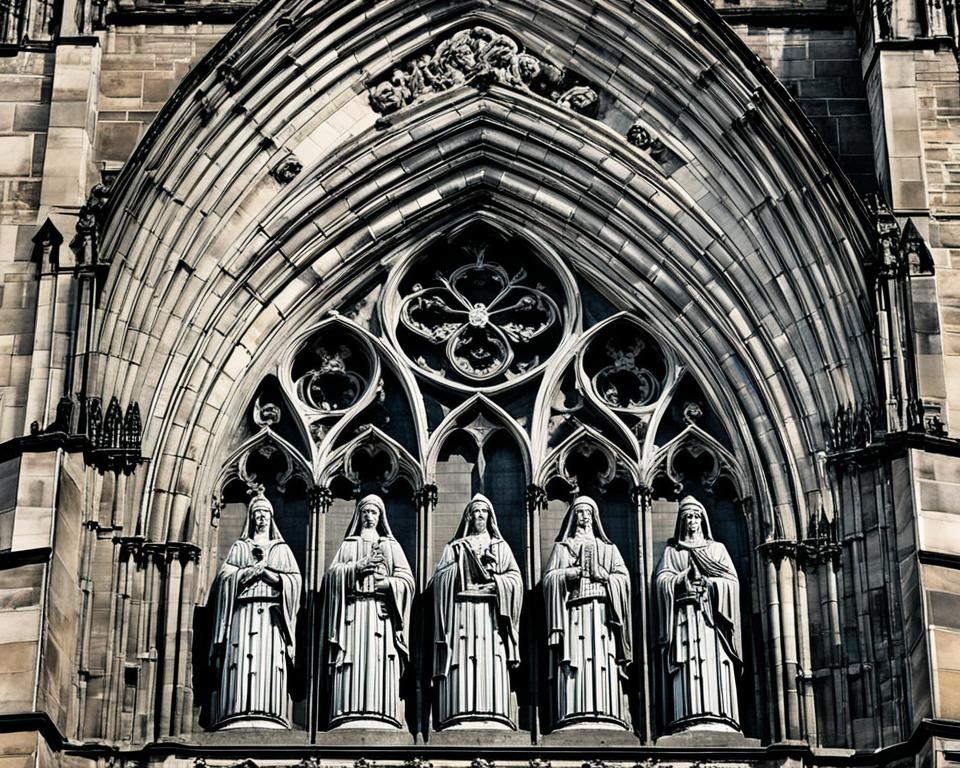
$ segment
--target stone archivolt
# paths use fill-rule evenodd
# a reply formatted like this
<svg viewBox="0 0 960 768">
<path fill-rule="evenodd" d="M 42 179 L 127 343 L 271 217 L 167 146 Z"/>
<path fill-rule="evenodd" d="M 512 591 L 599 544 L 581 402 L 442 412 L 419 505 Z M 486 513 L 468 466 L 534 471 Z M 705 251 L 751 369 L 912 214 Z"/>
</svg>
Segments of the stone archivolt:
<svg viewBox="0 0 960 768">
<path fill-rule="evenodd" d="M 868 403 L 872 386 L 865 292 L 856 267 L 869 245 L 858 208 L 776 91 L 765 87 L 748 123 L 737 122 L 757 88 L 756 68 L 695 3 L 541 3 L 534 22 L 527 1 L 469 4 L 469 24 L 514 20 L 517 39 L 540 40 L 546 55 L 577 56 L 592 49 L 624 53 L 598 63 L 584 54 L 575 65 L 608 93 L 621 89 L 662 108 L 643 115 L 652 152 L 639 151 L 623 137 L 636 115 L 606 108 L 589 121 L 509 84 L 484 91 L 429 86 L 415 126 L 377 124 L 362 73 L 389 72 L 395 55 L 384 39 L 421 51 L 438 39 L 450 3 L 385 1 L 372 5 L 363 26 L 313 23 L 339 4 L 264 6 L 220 50 L 242 53 L 235 66 L 249 81 L 198 76 L 158 118 L 123 175 L 99 247 L 112 266 L 94 353 L 104 358 L 98 391 L 118 391 L 143 404 L 149 479 L 143 495 L 107 488 L 102 505 L 152 541 L 202 540 L 202 564 L 173 560 L 159 576 L 155 561 L 129 576 L 168 620 L 156 633 L 147 622 L 116 664 L 140 665 L 144 682 L 132 720 L 125 712 L 103 727 L 104 739 L 133 740 L 131 720 L 151 733 L 188 733 L 195 699 L 182 627 L 189 628 L 222 549 L 214 524 L 232 541 L 237 501 L 226 492 L 248 482 L 228 459 L 251 452 L 243 474 L 267 485 L 289 541 L 305 554 L 305 589 L 312 598 L 329 557 L 337 506 L 390 479 L 391 520 L 416 520 L 411 530 L 397 529 L 423 595 L 439 553 L 444 504 L 462 505 L 471 494 L 436 469 L 441 459 L 465 450 L 461 420 L 438 436 L 437 422 L 460 407 L 464 391 L 494 429 L 483 443 L 487 466 L 516 466 L 536 485 L 523 508 L 523 487 L 501 521 L 520 520 L 518 558 L 526 591 L 535 588 L 544 557 L 525 531 L 550 531 L 552 507 L 587 489 L 604 500 L 605 521 L 635 520 L 643 535 L 621 546 L 639 600 L 647 593 L 653 535 L 646 526 L 674 485 L 716 475 L 703 457 L 737 460 L 715 482 L 746 478 L 737 507 L 751 533 L 746 552 L 766 538 L 797 540 L 808 498 L 829 497 L 830 486 L 816 467 L 822 413 L 835 411 L 837 399 Z M 596 297 L 607 297 L 663 344 L 664 369 L 587 359 L 603 319 L 592 314 L 580 339 L 579 315 L 542 364 L 508 381 L 480 384 L 425 371 L 392 336 L 358 286 L 393 269 L 389 256 L 408 253 L 452 221 L 480 213 L 509 222 L 548 243 Z M 789 630 L 770 638 L 769 676 L 753 682 L 770 706 L 768 739 L 816 738 L 808 631 L 798 614 L 807 611 L 788 556 L 741 577 L 758 587 L 744 599 Z M 344 366 L 367 384 L 355 401 L 339 395 L 321 360 L 302 399 L 285 355 L 332 305 L 345 313 L 322 326 L 370 351 L 369 367 L 344 357 Z M 267 367 L 280 384 L 261 401 L 283 412 L 244 432 L 237 421 Z M 638 671 L 628 690 L 647 738 L 662 732 Z M 659 435 L 658 428 L 674 405 L 697 401 L 686 413 L 705 434 Z M 267 175 L 292 150 L 306 170 L 282 186 Z M 680 172 L 667 174 L 653 156 L 653 136 L 667 145 Z M 801 329 L 818 317 L 829 343 L 809 345 Z M 653 670 L 653 649 L 638 641 L 636 670 Z M 703 392 L 681 396 L 688 367 L 694 369 Z M 650 639 L 648 612 L 637 609 L 635 635 Z M 111 696 L 126 696 L 124 674 L 110 671 Z M 166 660 L 163 680 L 149 659 L 158 647 Z M 209 529 L 203 515 L 210 492 L 216 499 Z M 727 428 L 723 437 L 707 429 L 711 419 Z M 134 323 L 133 308 L 157 308 Z M 548 291 L 562 313 L 571 303 Z M 832 686 L 826 666 L 815 684 Z M 840 674 L 835 701 L 846 701 Z M 696 81 L 710 67 L 708 88 Z M 385 290 L 383 304 L 402 294 Z"/>
</svg>

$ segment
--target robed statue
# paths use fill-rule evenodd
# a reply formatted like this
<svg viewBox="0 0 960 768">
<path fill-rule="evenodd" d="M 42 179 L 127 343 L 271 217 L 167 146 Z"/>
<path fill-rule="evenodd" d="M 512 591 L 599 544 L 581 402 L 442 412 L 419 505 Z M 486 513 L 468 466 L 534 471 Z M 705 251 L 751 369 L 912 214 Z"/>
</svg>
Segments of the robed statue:
<svg viewBox="0 0 960 768">
<path fill-rule="evenodd" d="M 409 659 L 410 610 L 415 589 L 414 577 L 404 552 L 391 532 L 384 503 L 379 496 L 370 494 L 359 501 L 342 543 L 324 578 L 324 603 L 323 612 L 331 727 L 402 727 L 404 718 L 400 690 L 400 678 Z"/>
<path fill-rule="evenodd" d="M 492 504 L 485 496 L 478 494 L 467 504 L 455 536 L 445 547 L 434 574 L 434 641 L 433 674 L 437 697 L 438 728 L 454 725 L 515 728 L 509 669 L 519 664 L 519 624 L 523 593 L 522 577 L 511 549 L 500 533 Z"/>
<path fill-rule="evenodd" d="M 214 683 L 211 701 L 211 723 L 214 728 L 246 727 L 290 728 L 288 678 L 294 661 L 296 620 L 301 596 L 301 575 L 293 554 L 275 524 L 272 505 L 260 490 L 248 504 L 248 518 L 243 535 L 232 545 L 212 587 L 211 600 L 214 610 L 210 660 Z"/>
<path fill-rule="evenodd" d="M 568 509 L 545 570 L 543 580 L 549 665 L 556 728 L 580 724 L 628 728 L 629 710 L 624 690 L 631 653 L 632 628 L 630 576 L 620 552 L 604 532 L 596 502 L 590 497 L 582 496 L 575 499 Z"/>
<path fill-rule="evenodd" d="M 673 732 L 695 728 L 739 731 L 737 681 L 742 666 L 739 580 L 732 561 L 724 545 L 714 540 L 705 507 L 691 495 L 680 502 L 674 537 L 669 541 L 656 572 L 656 591 L 658 599 L 659 645 L 661 654 L 666 727 Z"/>
</svg>

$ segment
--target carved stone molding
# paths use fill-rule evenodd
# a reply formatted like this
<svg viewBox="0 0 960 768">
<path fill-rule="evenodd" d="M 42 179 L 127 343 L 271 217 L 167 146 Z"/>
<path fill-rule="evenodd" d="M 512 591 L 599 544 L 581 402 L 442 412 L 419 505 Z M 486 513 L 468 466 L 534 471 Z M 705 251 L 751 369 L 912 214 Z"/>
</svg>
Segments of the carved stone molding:
<svg viewBox="0 0 960 768">
<path fill-rule="evenodd" d="M 811 514 L 807 528 L 806 537 L 797 543 L 797 559 L 800 566 L 806 570 L 814 570 L 818 567 L 829 562 L 837 564 L 842 547 L 839 537 L 837 521 L 828 519 L 825 513 L 822 509 Z"/>
<path fill-rule="evenodd" d="M 113 539 L 118 548 L 120 560 L 132 559 L 138 566 L 142 566 L 151 561 L 160 566 L 164 566 L 175 561 L 184 564 L 190 562 L 199 564 L 201 557 L 201 551 L 199 547 L 187 542 L 149 542 L 138 536 L 125 537 L 116 535 Z"/>
<path fill-rule="evenodd" d="M 238 57 L 236 52 L 225 60 L 217 69 L 217 74 L 219 78 L 223 83 L 228 92 L 233 93 L 239 89 L 241 83 L 240 76 L 240 71 L 236 65 Z"/>
<path fill-rule="evenodd" d="M 526 491 L 526 501 L 529 509 L 542 509 L 546 508 L 548 501 L 547 493 L 545 489 L 535 484 L 528 484 Z"/>
<path fill-rule="evenodd" d="M 592 117 L 596 115 L 599 103 L 598 91 L 563 70 L 537 56 L 524 51 L 519 43 L 508 35 L 480 26 L 460 31 L 439 42 L 432 54 L 424 54 L 394 70 L 390 76 L 372 86 L 368 92 L 372 109 L 382 115 L 389 115 L 431 93 L 441 92 L 463 84 L 472 84 L 482 87 L 495 83 L 540 95 L 567 109 Z"/>
<path fill-rule="evenodd" d="M 435 506 L 438 501 L 438 489 L 436 485 L 432 484 L 427 484 L 414 492 L 414 500 L 418 507 Z"/>
<path fill-rule="evenodd" d="M 840 405 L 831 422 L 825 422 L 824 427 L 828 449 L 832 452 L 852 450 L 864 448 L 873 442 L 878 412 L 873 403 L 868 403 L 864 405 L 848 403 L 845 407 Z"/>
<path fill-rule="evenodd" d="M 760 554 L 767 560 L 778 562 L 785 559 L 796 560 L 798 556 L 798 542 L 786 539 L 771 539 L 759 545 L 757 549 Z"/>
<path fill-rule="evenodd" d="M 626 135 L 628 143 L 641 149 L 646 149 L 650 147 L 652 140 L 650 133 L 641 121 L 635 121 L 628 130 Z"/>
<path fill-rule="evenodd" d="M 70 241 L 70 246 L 76 255 L 77 264 L 91 266 L 99 263 L 100 232 L 103 228 L 110 201 L 111 186 L 105 181 L 94 185 L 91 189 L 86 200 L 79 210 L 75 237 Z"/>
</svg>

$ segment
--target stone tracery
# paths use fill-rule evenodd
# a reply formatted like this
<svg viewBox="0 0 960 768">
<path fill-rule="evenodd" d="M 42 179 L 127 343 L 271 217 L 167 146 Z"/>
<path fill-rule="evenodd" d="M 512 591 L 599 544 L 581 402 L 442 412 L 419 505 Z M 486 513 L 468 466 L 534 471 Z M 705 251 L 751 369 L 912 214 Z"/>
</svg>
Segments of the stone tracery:
<svg viewBox="0 0 960 768">
<path fill-rule="evenodd" d="M 518 379 L 540 367 L 573 326 L 574 316 L 568 301 L 570 290 L 556 290 L 570 279 L 545 268 L 520 240 L 505 241 L 490 231 L 477 238 L 477 230 L 453 238 L 444 246 L 433 249 L 423 260 L 398 271 L 399 302 L 396 309 L 383 312 L 387 327 L 407 330 L 407 335 L 397 333 L 397 345 L 419 369 L 439 379 L 479 386 L 487 386 Z M 506 268 L 501 262 L 518 265 Z"/>
</svg>

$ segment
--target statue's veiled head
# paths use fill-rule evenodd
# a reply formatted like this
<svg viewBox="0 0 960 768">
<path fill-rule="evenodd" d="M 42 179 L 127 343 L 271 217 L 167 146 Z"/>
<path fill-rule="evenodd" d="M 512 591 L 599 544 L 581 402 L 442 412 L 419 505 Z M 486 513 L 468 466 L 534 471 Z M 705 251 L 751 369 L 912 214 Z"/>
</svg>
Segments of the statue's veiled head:
<svg viewBox="0 0 960 768">
<path fill-rule="evenodd" d="M 680 541 L 700 539 L 712 540 L 712 534 L 708 515 L 705 507 L 693 495 L 688 495 L 680 501 L 675 532 L 675 540 Z"/>
<path fill-rule="evenodd" d="M 611 543 L 603 528 L 599 513 L 599 507 L 596 501 L 590 496 L 578 496 L 570 504 L 556 540 L 561 541 L 576 536 L 578 528 L 591 528 L 594 536 L 607 543 Z"/>
<path fill-rule="evenodd" d="M 493 505 L 489 498 L 477 492 L 465 506 L 461 522 L 453 539 L 458 539 L 465 536 L 488 532 L 491 538 L 501 539 L 502 535 L 500 533 Z"/>
<path fill-rule="evenodd" d="M 248 505 L 248 517 L 247 524 L 243 538 L 252 539 L 256 534 L 265 535 L 271 540 L 284 540 L 274 520 L 274 507 L 261 488 L 255 492 Z"/>
<path fill-rule="evenodd" d="M 468 528 L 469 533 L 477 534 L 482 533 L 487 531 L 492 508 L 488 501 L 484 499 L 475 499 L 470 502 L 467 508 Z"/>
<path fill-rule="evenodd" d="M 353 517 L 347 529 L 347 536 L 353 536 L 360 535 L 363 529 L 375 529 L 380 536 L 394 538 L 386 515 L 386 504 L 378 494 L 368 494 L 360 499 L 356 505 Z"/>
</svg>

